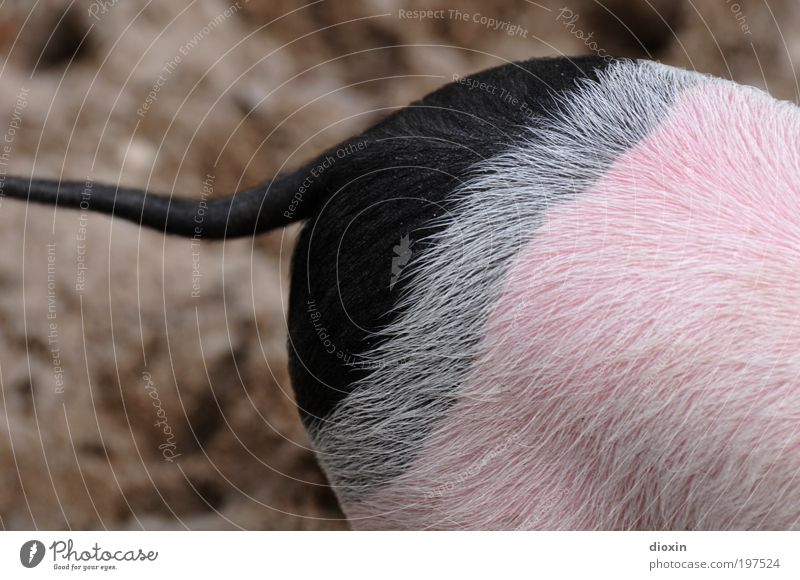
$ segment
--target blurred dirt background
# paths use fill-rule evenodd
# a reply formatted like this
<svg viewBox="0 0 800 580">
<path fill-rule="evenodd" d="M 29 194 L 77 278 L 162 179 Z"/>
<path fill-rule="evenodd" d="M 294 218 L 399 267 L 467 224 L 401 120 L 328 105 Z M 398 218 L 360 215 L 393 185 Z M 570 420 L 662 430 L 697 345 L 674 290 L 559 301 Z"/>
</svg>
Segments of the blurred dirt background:
<svg viewBox="0 0 800 580">
<path fill-rule="evenodd" d="M 0 7 L 0 173 L 115 182 L 198 197 L 209 174 L 216 195 L 264 181 L 282 167 L 292 167 L 454 77 L 516 59 L 603 50 L 613 54 L 653 58 L 765 88 L 780 99 L 799 100 L 794 62 L 800 57 L 800 13 L 794 0 L 551 0 L 465 1 L 325 0 L 306 4 L 283 0 L 152 2 L 141 0 L 5 0 Z M 293 404 L 286 366 L 286 277 L 296 228 L 255 239 L 193 248 L 188 239 L 169 239 L 105 217 L 40 207 L 0 198 L 0 529 L 343 529 L 347 526 L 310 450 Z M 400 10 L 445 9 L 444 17 L 409 19 Z M 495 30 L 482 16 L 506 24 Z"/>
</svg>

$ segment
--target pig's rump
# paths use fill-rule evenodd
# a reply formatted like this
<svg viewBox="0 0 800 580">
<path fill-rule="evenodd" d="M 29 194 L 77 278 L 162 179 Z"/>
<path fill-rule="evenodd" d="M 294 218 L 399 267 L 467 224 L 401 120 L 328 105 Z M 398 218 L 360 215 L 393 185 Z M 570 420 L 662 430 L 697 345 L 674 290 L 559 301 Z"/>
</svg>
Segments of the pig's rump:
<svg viewBox="0 0 800 580">
<path fill-rule="evenodd" d="M 453 195 L 454 207 L 417 255 L 384 340 L 361 355 L 375 366 L 310 434 L 348 516 L 356 528 L 549 529 L 783 529 L 797 527 L 800 516 L 800 306 L 800 229 L 796 226 L 800 175 L 800 124 L 796 108 L 752 89 L 650 63 L 619 62 L 561 102 L 558 113 L 529 128 L 537 139 L 524 140 L 476 166 L 473 176 Z"/>
</svg>

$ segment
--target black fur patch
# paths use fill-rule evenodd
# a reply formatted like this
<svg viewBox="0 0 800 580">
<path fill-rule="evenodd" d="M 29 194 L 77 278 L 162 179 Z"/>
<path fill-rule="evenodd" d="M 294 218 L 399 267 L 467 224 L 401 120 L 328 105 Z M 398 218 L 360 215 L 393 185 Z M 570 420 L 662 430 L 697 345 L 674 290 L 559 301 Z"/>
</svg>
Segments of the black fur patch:
<svg viewBox="0 0 800 580">
<path fill-rule="evenodd" d="M 554 108 L 554 96 L 575 89 L 577 78 L 596 78 L 596 72 L 609 64 L 608 60 L 593 58 L 538 59 L 497 67 L 451 83 L 396 113 L 328 154 L 331 162 L 319 165 L 327 156 L 317 159 L 316 176 L 311 173 L 313 166 L 306 167 L 309 180 L 323 180 L 328 196 L 304 227 L 294 254 L 289 315 L 289 352 L 292 381 L 303 420 L 310 427 L 323 420 L 350 391 L 354 382 L 367 376 L 371 369 L 359 364 L 359 354 L 374 348 L 377 338 L 373 333 L 395 318 L 394 306 L 405 284 L 413 284 L 415 247 L 420 248 L 421 239 L 433 233 L 429 222 L 447 210 L 447 196 L 467 177 L 470 167 L 520 139 L 525 130 Z"/>
</svg>

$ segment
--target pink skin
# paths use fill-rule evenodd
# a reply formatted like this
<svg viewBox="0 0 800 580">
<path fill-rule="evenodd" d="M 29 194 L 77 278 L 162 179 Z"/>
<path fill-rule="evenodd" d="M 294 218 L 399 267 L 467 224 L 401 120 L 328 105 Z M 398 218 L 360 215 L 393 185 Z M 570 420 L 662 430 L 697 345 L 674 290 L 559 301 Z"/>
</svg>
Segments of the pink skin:
<svg viewBox="0 0 800 580">
<path fill-rule="evenodd" d="M 441 421 L 410 469 L 390 484 L 345 507 L 356 528 L 579 529 L 786 528 L 798 525 L 800 514 L 800 319 L 800 161 L 798 109 L 728 83 L 709 81 L 682 95 L 660 126 L 616 162 L 588 192 L 549 211 L 542 227 L 516 257 L 501 297 L 489 320 L 479 358 L 449 415 Z"/>
</svg>

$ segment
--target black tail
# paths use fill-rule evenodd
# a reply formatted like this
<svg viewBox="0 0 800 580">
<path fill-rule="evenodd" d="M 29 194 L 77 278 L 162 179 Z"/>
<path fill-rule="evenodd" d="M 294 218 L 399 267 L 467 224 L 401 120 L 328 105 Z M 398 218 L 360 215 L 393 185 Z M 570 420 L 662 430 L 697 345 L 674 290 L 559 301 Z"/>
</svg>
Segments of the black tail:
<svg viewBox="0 0 800 580">
<path fill-rule="evenodd" d="M 308 182 L 306 170 L 302 169 L 276 178 L 267 184 L 236 193 L 226 198 L 192 199 L 174 197 L 152 193 L 147 191 L 90 182 L 61 181 L 10 176 L 0 182 L 0 195 L 59 207 L 80 208 L 116 216 L 168 234 L 207 239 L 230 238 L 255 235 L 309 217 L 320 200 L 322 187 L 318 182 Z"/>
</svg>

